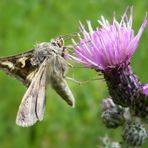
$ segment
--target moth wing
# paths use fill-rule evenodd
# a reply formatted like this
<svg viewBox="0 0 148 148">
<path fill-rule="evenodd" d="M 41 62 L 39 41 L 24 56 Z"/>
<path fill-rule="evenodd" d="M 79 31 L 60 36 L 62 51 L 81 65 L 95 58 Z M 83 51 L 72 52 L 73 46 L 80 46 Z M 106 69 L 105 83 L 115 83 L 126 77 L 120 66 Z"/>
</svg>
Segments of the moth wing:
<svg viewBox="0 0 148 148">
<path fill-rule="evenodd" d="M 37 73 L 31 83 L 25 94 L 19 107 L 19 108 L 16 119 L 16 124 L 23 127 L 27 127 L 32 125 L 36 123 L 39 119 L 40 122 L 43 118 L 45 107 L 45 98 L 46 80 L 46 75 L 47 77 L 46 70 L 47 72 L 46 58 L 39 68 L 38 72 Z"/>
<path fill-rule="evenodd" d="M 37 71 L 38 67 L 39 66 L 33 66 L 31 63 L 31 59 L 33 56 L 34 49 L 31 50 L 24 53 L 8 57 L 1 57 L 0 60 L 0 70 L 2 70 L 6 72 L 7 74 L 16 78 L 21 81 L 24 85 L 29 86 Z"/>
</svg>

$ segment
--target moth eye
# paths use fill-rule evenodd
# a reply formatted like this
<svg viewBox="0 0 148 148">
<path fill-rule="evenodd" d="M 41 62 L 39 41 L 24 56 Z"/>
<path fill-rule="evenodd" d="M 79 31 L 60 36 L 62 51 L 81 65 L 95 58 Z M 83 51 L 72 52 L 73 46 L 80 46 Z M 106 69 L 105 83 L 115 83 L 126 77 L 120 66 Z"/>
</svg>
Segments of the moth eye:
<svg viewBox="0 0 148 148">
<path fill-rule="evenodd" d="M 61 46 L 61 44 L 59 42 L 57 43 L 60 48 Z"/>
</svg>

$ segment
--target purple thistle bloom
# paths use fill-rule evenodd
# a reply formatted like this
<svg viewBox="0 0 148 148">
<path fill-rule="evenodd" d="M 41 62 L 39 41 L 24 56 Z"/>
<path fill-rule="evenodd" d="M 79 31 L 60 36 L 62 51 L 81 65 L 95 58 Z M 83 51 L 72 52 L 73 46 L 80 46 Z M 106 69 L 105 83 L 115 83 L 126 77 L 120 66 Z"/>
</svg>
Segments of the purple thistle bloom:
<svg viewBox="0 0 148 148">
<path fill-rule="evenodd" d="M 148 21 L 145 16 L 145 18 L 136 36 L 132 27 L 132 9 L 131 7 L 129 18 L 127 14 L 127 9 L 122 17 L 120 23 L 116 19 L 114 15 L 112 24 L 102 16 L 98 21 L 101 27 L 93 31 L 90 21 L 87 22 L 88 26 L 89 32 L 87 32 L 82 24 L 80 24 L 80 30 L 83 35 L 83 38 L 80 37 L 80 43 L 78 44 L 73 41 L 75 48 L 73 51 L 74 55 L 66 55 L 71 59 L 83 64 L 84 65 L 89 68 L 95 69 L 97 71 L 101 71 L 104 76 L 105 80 L 106 80 L 110 95 L 112 98 L 115 104 L 120 105 L 124 107 L 128 107 L 132 108 L 137 115 L 136 109 L 134 105 L 139 103 L 138 111 L 146 112 L 148 113 L 148 102 L 147 107 L 144 105 L 146 99 L 148 101 L 148 84 L 143 86 L 140 82 L 135 74 L 134 74 L 130 65 L 130 60 L 134 53 L 138 45 L 141 36 Z M 143 104 L 142 105 L 138 101 L 138 97 L 142 97 L 139 99 Z M 143 106 L 143 110 L 139 107 Z M 137 93 L 140 92 L 140 94 Z"/>
<path fill-rule="evenodd" d="M 89 30 L 89 32 L 87 32 L 82 24 L 80 22 L 80 30 L 83 35 L 83 39 L 80 38 L 80 42 L 78 45 L 74 42 L 75 46 L 74 53 L 76 57 L 68 55 L 71 57 L 71 58 L 83 64 L 88 67 L 93 68 L 97 70 L 103 71 L 110 67 L 112 68 L 117 66 L 126 61 L 130 62 L 129 61 L 130 59 L 134 53 L 138 45 L 138 43 L 143 31 L 147 24 L 147 19 L 145 18 L 141 26 L 137 35 L 134 35 L 134 31 L 132 28 L 132 7 L 130 10 L 130 15 L 128 19 L 127 12 L 124 13 L 120 22 L 118 22 L 114 16 L 113 21 L 111 25 L 102 15 L 101 20 L 97 20 L 101 26 L 101 27 L 94 30 L 92 28 L 90 21 L 87 22 Z"/>
</svg>

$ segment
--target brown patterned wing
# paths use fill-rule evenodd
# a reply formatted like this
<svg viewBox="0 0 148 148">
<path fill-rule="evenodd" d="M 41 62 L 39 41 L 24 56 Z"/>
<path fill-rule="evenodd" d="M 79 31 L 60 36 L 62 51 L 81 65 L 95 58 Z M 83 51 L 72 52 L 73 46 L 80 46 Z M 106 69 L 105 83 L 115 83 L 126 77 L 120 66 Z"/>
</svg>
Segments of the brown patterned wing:
<svg viewBox="0 0 148 148">
<path fill-rule="evenodd" d="M 19 107 L 18 114 L 17 112 L 16 124 L 20 126 L 25 127 L 31 126 L 37 122 L 39 119 L 39 121 L 43 120 L 44 113 L 45 109 L 45 94 L 46 86 L 47 68 L 47 64 L 46 64 L 48 59 L 45 59 L 43 63 L 40 66 L 38 71 L 33 79 L 24 96 Z"/>
<path fill-rule="evenodd" d="M 31 50 L 27 52 L 20 54 L 8 57 L 4 57 L 0 58 L 0 70 L 2 70 L 6 72 L 7 74 L 16 78 L 21 81 L 24 85 L 28 87 L 30 84 L 33 78 L 37 72 L 38 71 L 38 67 L 31 64 L 31 59 L 33 56 L 34 49 L 32 50 Z"/>
</svg>

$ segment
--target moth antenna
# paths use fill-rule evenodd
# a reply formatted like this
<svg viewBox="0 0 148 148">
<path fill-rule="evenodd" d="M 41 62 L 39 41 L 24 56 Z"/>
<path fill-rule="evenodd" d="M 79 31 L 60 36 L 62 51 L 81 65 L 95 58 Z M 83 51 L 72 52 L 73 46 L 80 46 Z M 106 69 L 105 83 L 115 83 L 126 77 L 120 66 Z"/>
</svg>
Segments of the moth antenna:
<svg viewBox="0 0 148 148">
<path fill-rule="evenodd" d="M 73 66 L 69 68 L 80 68 L 81 69 L 82 68 L 87 69 L 89 67 L 79 66 Z"/>
<path fill-rule="evenodd" d="M 69 40 L 73 37 L 78 37 L 78 33 L 80 32 L 73 32 L 73 33 L 62 35 L 59 37 L 64 38 L 65 42 L 67 40 Z"/>
<path fill-rule="evenodd" d="M 81 46 L 79 45 L 84 45 L 88 43 L 91 43 L 91 40 L 88 41 L 80 44 L 77 44 L 72 38 L 73 45 L 69 45 L 65 46 L 65 49 L 72 49 L 73 50 L 75 48 Z"/>
<path fill-rule="evenodd" d="M 91 40 L 89 40 L 85 42 L 80 44 L 81 45 L 88 44 L 86 43 L 91 43 Z M 76 47 L 80 45 L 78 44 L 76 45 L 74 46 Z"/>
<path fill-rule="evenodd" d="M 72 38 L 73 45 L 68 45 L 63 47 L 67 50 L 71 50 L 71 52 L 74 48 L 79 47 L 79 43 L 78 45 Z M 91 40 L 88 41 L 80 44 L 81 45 L 85 45 L 83 44 L 91 43 Z"/>
<path fill-rule="evenodd" d="M 73 48 L 75 46 L 71 45 L 66 45 L 68 46 L 64 46 L 64 47 L 66 50 L 69 49 Z"/>
</svg>

